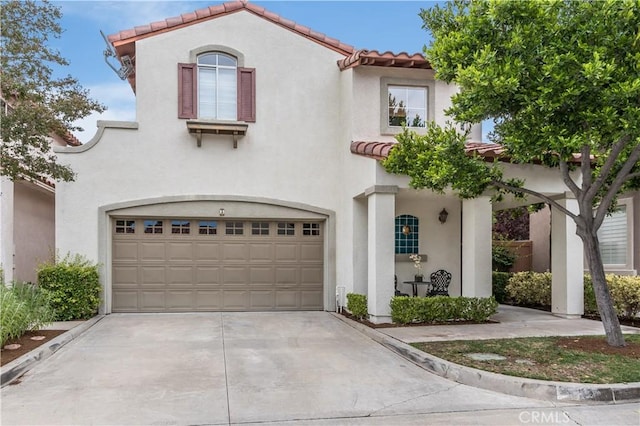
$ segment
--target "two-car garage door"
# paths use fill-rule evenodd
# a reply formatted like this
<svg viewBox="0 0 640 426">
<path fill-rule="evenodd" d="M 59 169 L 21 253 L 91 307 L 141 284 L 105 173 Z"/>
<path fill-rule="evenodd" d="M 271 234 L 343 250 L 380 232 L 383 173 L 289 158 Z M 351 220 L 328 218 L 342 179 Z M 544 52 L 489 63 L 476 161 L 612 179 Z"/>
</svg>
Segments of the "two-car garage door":
<svg viewBox="0 0 640 426">
<path fill-rule="evenodd" d="M 297 310 L 323 310 L 323 223 L 312 221 L 211 219 L 117 218 L 112 220 L 112 312 L 246 311 Z"/>
</svg>

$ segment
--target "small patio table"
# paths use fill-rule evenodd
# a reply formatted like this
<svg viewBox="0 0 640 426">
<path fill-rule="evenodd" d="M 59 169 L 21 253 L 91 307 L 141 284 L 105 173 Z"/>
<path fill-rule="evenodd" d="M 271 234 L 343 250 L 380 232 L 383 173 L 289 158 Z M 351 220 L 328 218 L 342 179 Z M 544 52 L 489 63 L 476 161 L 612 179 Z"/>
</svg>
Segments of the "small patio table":
<svg viewBox="0 0 640 426">
<path fill-rule="evenodd" d="M 405 281 L 402 283 L 412 285 L 413 293 L 413 297 L 417 297 L 418 293 L 417 289 L 419 285 L 426 285 L 427 287 L 427 294 L 429 291 L 429 287 L 432 283 L 429 281 Z"/>
</svg>

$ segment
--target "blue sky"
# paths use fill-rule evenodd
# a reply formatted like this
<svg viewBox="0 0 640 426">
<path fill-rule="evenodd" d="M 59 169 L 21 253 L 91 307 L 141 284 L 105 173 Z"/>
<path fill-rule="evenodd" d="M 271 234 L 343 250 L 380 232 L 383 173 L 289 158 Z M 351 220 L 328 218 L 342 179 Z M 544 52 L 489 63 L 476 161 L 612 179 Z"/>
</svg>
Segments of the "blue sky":
<svg viewBox="0 0 640 426">
<path fill-rule="evenodd" d="M 62 37 L 52 42 L 71 64 L 63 71 L 79 79 L 82 86 L 90 91 L 91 96 L 107 106 L 108 110 L 100 116 L 94 115 L 87 118 L 80 123 L 86 132 L 76 134 L 82 142 L 88 141 L 95 132 L 97 119 L 112 120 L 135 120 L 135 98 L 128 83 L 119 79 L 116 75 L 104 62 L 103 53 L 105 46 L 99 30 L 108 35 L 126 29 L 175 16 L 211 5 L 222 3 L 224 1 L 155 1 L 149 0 L 127 1 L 86 1 L 67 0 L 51 2 L 61 8 L 63 15 L 61 24 L 64 29 Z M 436 2 L 430 1 L 251 1 L 275 13 L 358 48 L 373 50 L 414 53 L 423 51 L 424 45 L 430 43 L 430 35 L 422 27 L 422 21 L 418 15 L 420 9 L 432 7 Z"/>
</svg>

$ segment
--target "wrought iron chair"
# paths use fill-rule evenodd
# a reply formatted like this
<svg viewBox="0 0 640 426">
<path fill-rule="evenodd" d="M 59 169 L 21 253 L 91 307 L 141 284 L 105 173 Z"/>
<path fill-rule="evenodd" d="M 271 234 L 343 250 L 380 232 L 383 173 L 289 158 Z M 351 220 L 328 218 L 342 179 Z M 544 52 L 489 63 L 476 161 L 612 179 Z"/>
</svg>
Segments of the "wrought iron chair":
<svg viewBox="0 0 640 426">
<path fill-rule="evenodd" d="M 448 290 L 451 280 L 452 275 L 445 270 L 441 269 L 431 273 L 430 277 L 431 287 L 428 293 L 428 296 L 439 296 L 437 295 L 449 296 Z"/>
<path fill-rule="evenodd" d="M 408 297 L 409 295 L 398 290 L 397 285 L 398 287 L 397 275 L 394 275 L 394 280 L 395 296 L 404 296 Z"/>
</svg>

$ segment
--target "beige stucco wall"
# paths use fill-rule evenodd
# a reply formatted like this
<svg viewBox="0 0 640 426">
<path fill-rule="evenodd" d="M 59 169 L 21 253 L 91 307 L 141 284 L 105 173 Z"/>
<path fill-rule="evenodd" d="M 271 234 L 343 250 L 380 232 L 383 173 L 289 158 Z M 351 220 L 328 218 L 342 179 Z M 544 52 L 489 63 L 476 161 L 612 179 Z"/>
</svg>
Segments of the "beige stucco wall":
<svg viewBox="0 0 640 426">
<path fill-rule="evenodd" d="M 14 245 L 15 249 L 14 266 L 14 280 L 37 282 L 36 268 L 40 263 L 50 260 L 54 252 L 55 242 L 55 198 L 53 192 L 26 182 L 16 182 L 14 186 Z"/>
</svg>

